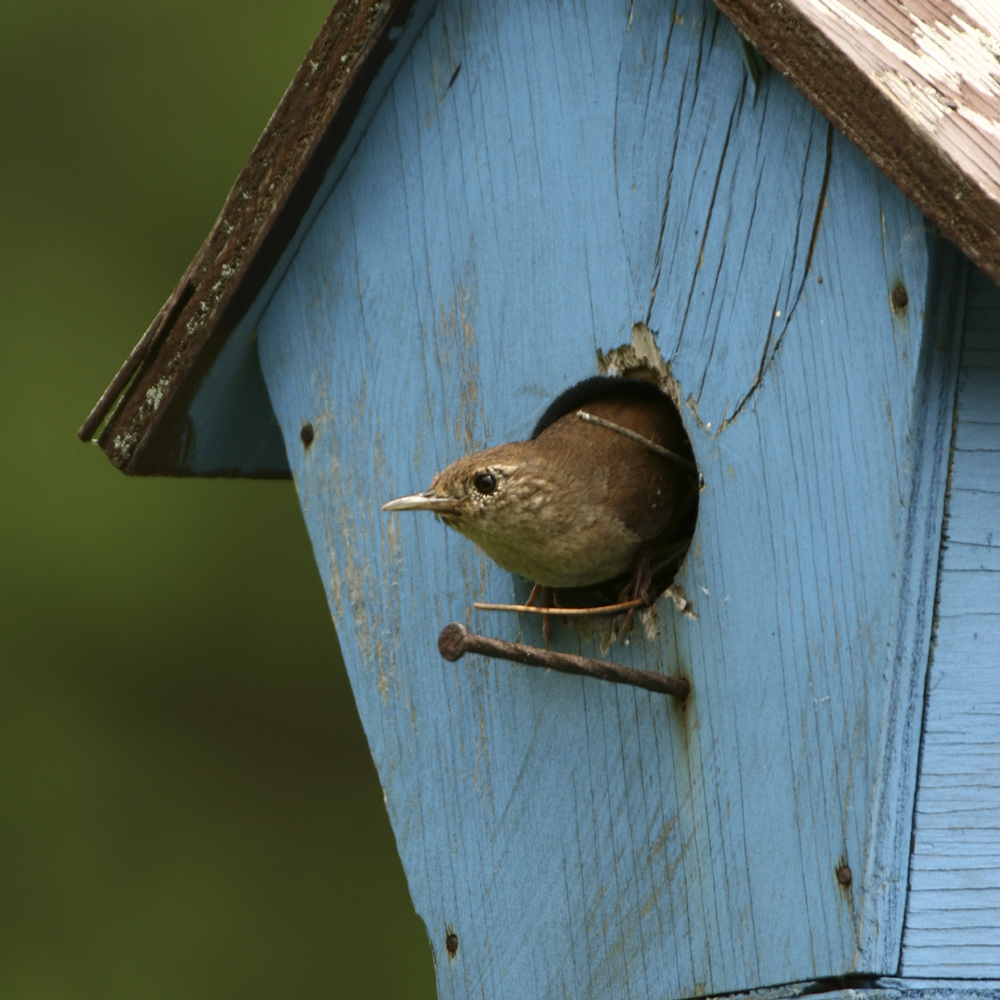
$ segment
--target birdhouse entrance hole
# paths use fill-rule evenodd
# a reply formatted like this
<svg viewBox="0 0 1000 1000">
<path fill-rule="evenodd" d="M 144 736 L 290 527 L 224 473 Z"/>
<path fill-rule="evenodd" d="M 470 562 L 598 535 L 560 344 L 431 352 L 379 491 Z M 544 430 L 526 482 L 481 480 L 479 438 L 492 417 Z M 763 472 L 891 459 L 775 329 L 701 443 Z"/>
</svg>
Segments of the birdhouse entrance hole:
<svg viewBox="0 0 1000 1000">
<path fill-rule="evenodd" d="M 558 603 L 567 607 L 594 607 L 639 597 L 651 603 L 672 584 L 689 550 L 697 518 L 700 477 L 689 437 L 681 417 L 679 387 L 660 356 L 649 330 L 637 323 L 631 343 L 597 358 L 604 374 L 575 384 L 553 401 L 536 425 L 531 438 L 537 438 L 554 424 L 572 414 L 581 422 L 580 434 L 590 439 L 576 460 L 595 464 L 593 514 L 607 517 L 608 510 L 621 520 L 621 531 L 638 540 L 634 562 L 626 572 L 587 587 L 558 589 Z M 580 517 L 583 526 L 589 513 L 584 501 Z"/>
</svg>

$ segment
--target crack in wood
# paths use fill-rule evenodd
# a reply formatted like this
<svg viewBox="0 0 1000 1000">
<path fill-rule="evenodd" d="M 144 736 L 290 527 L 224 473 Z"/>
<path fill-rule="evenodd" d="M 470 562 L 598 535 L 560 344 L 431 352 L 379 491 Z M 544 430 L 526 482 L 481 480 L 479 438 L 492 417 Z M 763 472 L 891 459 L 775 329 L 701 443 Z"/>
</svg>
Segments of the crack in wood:
<svg viewBox="0 0 1000 1000">
<path fill-rule="evenodd" d="M 774 339 L 773 335 L 780 293 L 778 289 L 771 312 L 771 321 L 758 369 L 749 389 L 730 416 L 723 418 L 712 437 L 716 438 L 739 416 L 762 383 L 765 372 L 775 357 L 791 324 L 794 313 L 803 295 L 805 284 L 810 272 L 823 214 L 831 169 L 834 137 L 833 125 L 827 124 L 826 156 L 823 176 L 817 202 L 806 260 L 801 279 L 794 299 L 785 317 L 780 333 Z"/>
<path fill-rule="evenodd" d="M 735 104 L 727 126 L 725 138 L 719 160 L 699 250 L 698 263 L 695 273 L 691 282 L 683 316 L 681 321 L 679 334 L 674 353 L 679 352 L 683 338 L 686 324 L 694 295 L 698 272 L 702 264 L 708 232 L 710 227 L 727 152 L 732 134 L 733 125 L 742 107 L 742 95 L 740 101 Z"/>
</svg>

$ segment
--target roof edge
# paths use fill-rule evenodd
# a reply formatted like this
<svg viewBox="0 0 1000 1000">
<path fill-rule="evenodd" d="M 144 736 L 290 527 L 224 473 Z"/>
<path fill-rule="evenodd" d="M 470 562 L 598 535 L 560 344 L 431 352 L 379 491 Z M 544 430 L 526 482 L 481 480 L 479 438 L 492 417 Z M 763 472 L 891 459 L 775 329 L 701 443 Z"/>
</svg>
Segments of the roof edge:
<svg viewBox="0 0 1000 1000">
<path fill-rule="evenodd" d="M 115 465 L 127 473 L 162 472 L 172 467 L 172 460 L 161 455 L 142 460 L 155 441 L 173 452 L 178 435 L 169 429 L 183 414 L 224 341 L 253 303 L 253 288 L 260 288 L 290 244 L 338 149 L 343 143 L 376 74 L 395 47 L 415 0 L 341 0 L 332 10 L 238 176 L 209 235 L 176 286 L 78 432 L 80 439 L 90 440 L 104 419 L 108 419 L 97 441 Z"/>
<path fill-rule="evenodd" d="M 996 57 L 984 47 L 989 33 L 974 23 L 974 17 L 953 1 L 931 9 L 936 19 L 932 23 L 900 3 L 879 5 L 877 11 L 861 0 L 819 3 L 814 0 L 713 0 L 756 49 L 928 216 L 930 220 L 995 282 L 1000 284 L 1000 186 L 989 168 L 1000 150 L 984 128 L 981 108 L 973 107 L 967 94 L 956 88 L 953 93 L 923 77 L 895 54 L 901 49 L 912 50 L 932 65 L 932 55 L 921 47 L 920 38 L 953 32 L 980 47 L 985 66 L 996 70 Z M 900 98 L 909 89 L 927 96 L 927 106 L 917 106 Z M 995 106 L 992 125 L 1000 127 Z"/>
</svg>

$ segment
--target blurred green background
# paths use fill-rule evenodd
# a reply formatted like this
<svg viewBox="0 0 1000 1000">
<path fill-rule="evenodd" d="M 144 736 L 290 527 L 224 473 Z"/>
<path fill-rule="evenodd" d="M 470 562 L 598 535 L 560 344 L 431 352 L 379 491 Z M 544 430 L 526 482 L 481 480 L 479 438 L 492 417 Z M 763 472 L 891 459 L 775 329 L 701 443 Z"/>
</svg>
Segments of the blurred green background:
<svg viewBox="0 0 1000 1000">
<path fill-rule="evenodd" d="M 330 8 L 323 0 L 162 4 L 9 0 L 0 7 L 0 61 L 3 137 L 0 164 L 0 411 L 3 420 L 0 534 L 0 998 L 433 997 L 433 969 L 423 926 L 413 911 L 292 485 L 284 482 L 128 480 L 74 433 L 209 232 L 228 190 Z"/>
</svg>

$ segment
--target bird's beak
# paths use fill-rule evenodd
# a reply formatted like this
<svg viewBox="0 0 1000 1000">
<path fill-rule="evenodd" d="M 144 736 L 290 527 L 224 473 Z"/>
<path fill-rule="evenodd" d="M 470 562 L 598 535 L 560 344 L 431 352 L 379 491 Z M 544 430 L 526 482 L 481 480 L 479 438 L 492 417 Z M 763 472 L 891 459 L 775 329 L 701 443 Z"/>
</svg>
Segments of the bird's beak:
<svg viewBox="0 0 1000 1000">
<path fill-rule="evenodd" d="M 385 511 L 428 510 L 438 513 L 448 513 L 458 510 L 460 503 L 456 498 L 439 496 L 429 489 L 424 492 L 394 499 L 382 505 L 381 509 Z"/>
</svg>

